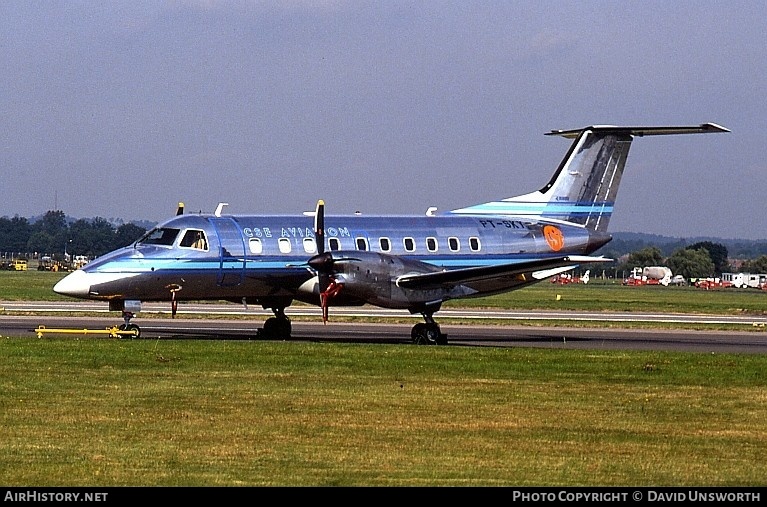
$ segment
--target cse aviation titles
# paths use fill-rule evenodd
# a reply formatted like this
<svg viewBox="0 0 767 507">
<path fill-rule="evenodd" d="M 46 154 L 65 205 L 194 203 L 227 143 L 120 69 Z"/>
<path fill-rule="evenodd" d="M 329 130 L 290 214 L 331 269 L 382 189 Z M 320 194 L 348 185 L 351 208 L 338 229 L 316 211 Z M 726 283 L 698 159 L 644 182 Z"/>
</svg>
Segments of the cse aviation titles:
<svg viewBox="0 0 767 507">
<path fill-rule="evenodd" d="M 489 228 L 493 229 L 498 228 L 524 229 L 525 225 L 523 222 L 514 220 L 491 220 L 481 219 L 479 222 L 483 228 Z M 315 236 L 313 230 L 309 228 L 288 226 L 284 227 L 280 227 L 279 237 L 296 238 L 311 238 Z M 276 233 L 269 227 L 247 227 L 242 229 L 245 237 L 265 237 L 269 238 L 274 237 Z M 347 225 L 337 227 L 328 227 L 325 232 L 328 237 L 351 237 L 352 235 Z"/>
</svg>

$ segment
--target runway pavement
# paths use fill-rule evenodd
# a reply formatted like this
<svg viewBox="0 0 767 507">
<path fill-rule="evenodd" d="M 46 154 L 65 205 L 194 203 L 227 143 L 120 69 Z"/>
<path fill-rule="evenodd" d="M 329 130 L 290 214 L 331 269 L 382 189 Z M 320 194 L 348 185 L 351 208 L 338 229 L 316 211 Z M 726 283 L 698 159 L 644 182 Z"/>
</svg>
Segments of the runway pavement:
<svg viewBox="0 0 767 507">
<path fill-rule="evenodd" d="M 767 320 L 763 317 L 709 316 L 669 314 L 627 313 L 455 310 L 443 310 L 436 315 L 439 321 L 450 320 L 450 324 L 441 324 L 451 346 L 536 347 L 607 350 L 671 350 L 713 353 L 767 353 Z M 245 308 L 234 305 L 202 304 L 181 306 L 177 319 L 151 317 L 169 317 L 168 305 L 147 305 L 132 322 L 141 326 L 141 339 L 209 339 L 258 340 L 257 330 L 271 313 L 260 308 Z M 330 323 L 323 325 L 317 307 L 290 307 L 288 314 L 293 320 L 292 340 L 339 342 L 410 344 L 410 327 L 422 319 L 404 312 L 365 307 L 355 308 L 332 308 Z M 108 313 L 104 303 L 0 302 L 0 335 L 5 336 L 37 338 L 36 327 L 43 326 L 47 329 L 65 328 L 73 332 L 64 334 L 44 332 L 45 337 L 62 336 L 73 338 L 113 339 L 104 331 L 123 322 L 117 313 Z M 621 329 L 620 323 L 629 321 L 693 323 L 726 323 L 734 325 L 735 331 L 706 331 L 651 329 Z M 346 323 L 331 320 L 337 318 L 355 316 L 381 319 L 392 318 L 392 323 Z M 588 322 L 612 322 L 610 327 L 588 326 Z M 100 335 L 76 332 L 86 329 L 103 331 Z M 562 320 L 575 323 L 572 327 L 562 326 Z M 213 318 L 189 318 L 195 314 L 209 316 Z M 558 325 L 547 325 L 547 321 L 556 321 Z M 494 325 L 486 324 L 491 318 Z M 140 318 L 147 313 L 150 318 Z"/>
</svg>

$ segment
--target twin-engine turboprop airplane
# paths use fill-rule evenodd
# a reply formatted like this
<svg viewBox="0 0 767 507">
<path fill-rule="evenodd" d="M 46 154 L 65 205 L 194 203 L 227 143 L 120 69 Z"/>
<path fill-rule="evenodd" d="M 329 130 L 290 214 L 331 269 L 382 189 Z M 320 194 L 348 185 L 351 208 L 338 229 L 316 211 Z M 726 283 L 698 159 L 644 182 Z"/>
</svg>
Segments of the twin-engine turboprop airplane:
<svg viewBox="0 0 767 507">
<path fill-rule="evenodd" d="M 57 282 L 53 291 L 72 297 L 108 301 L 110 310 L 122 311 L 124 322 L 120 329 L 139 331 L 130 321 L 141 308 L 141 301 L 169 301 L 174 315 L 180 300 L 224 300 L 270 308 L 275 315 L 267 320 L 258 335 L 268 338 L 290 338 L 291 324 L 285 310 L 295 300 L 320 306 L 324 322 L 328 317 L 328 307 L 368 304 L 420 313 L 426 322 L 414 325 L 410 337 L 418 344 L 446 344 L 448 339 L 432 316 L 446 300 L 484 296 L 518 289 L 572 269 L 581 264 L 611 260 L 589 255 L 612 239 L 606 232 L 632 139 L 638 136 L 722 132 L 730 130 L 709 122 L 698 126 L 646 127 L 593 126 L 574 130 L 556 130 L 546 134 L 575 139 L 551 180 L 539 191 L 436 214 L 431 208 L 423 216 L 325 216 L 322 200 L 314 212 L 294 216 L 221 214 L 222 205 L 212 214 L 184 214 L 182 205 L 175 217 L 165 221 L 131 245 L 102 256 Z"/>
</svg>

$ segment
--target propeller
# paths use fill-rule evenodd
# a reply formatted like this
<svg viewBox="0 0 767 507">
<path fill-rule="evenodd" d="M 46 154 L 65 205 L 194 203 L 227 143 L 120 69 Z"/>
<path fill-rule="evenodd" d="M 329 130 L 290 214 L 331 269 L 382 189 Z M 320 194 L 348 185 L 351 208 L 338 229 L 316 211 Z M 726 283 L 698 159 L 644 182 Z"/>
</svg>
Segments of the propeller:
<svg viewBox="0 0 767 507">
<path fill-rule="evenodd" d="M 178 205 L 176 214 L 177 216 L 182 215 L 183 215 L 185 206 L 183 202 L 179 202 Z"/>
<path fill-rule="evenodd" d="M 325 205 L 323 200 L 319 200 L 316 207 L 314 228 L 315 240 L 317 247 L 317 254 L 307 261 L 309 265 L 317 272 L 319 284 L 320 304 L 322 311 L 323 319 L 323 323 L 326 323 L 328 319 L 328 310 L 330 299 L 339 293 L 343 286 L 342 284 L 336 281 L 332 274 L 334 265 L 334 259 L 332 253 L 325 251 L 324 218 L 324 209 Z"/>
</svg>

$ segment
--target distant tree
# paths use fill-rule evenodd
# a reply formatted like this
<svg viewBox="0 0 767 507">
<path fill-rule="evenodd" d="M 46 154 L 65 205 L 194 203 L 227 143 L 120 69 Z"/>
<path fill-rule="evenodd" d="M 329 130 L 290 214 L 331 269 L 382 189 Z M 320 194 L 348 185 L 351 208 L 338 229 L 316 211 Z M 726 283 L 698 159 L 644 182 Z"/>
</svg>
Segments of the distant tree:
<svg viewBox="0 0 767 507">
<path fill-rule="evenodd" d="M 31 228 L 28 219 L 16 216 L 10 219 L 4 217 L 0 218 L 0 252 L 26 252 L 27 246 L 31 233 Z"/>
<path fill-rule="evenodd" d="M 709 241 L 701 241 L 686 247 L 689 249 L 695 250 L 703 248 L 708 251 L 711 260 L 714 264 L 714 270 L 715 274 L 720 274 L 731 270 L 728 257 L 728 250 L 726 246 L 720 243 L 716 243 Z"/>
<path fill-rule="evenodd" d="M 630 270 L 636 267 L 658 266 L 663 264 L 663 256 L 661 250 L 657 247 L 647 247 L 630 254 L 625 264 L 626 269 Z"/>
<path fill-rule="evenodd" d="M 69 232 L 66 217 L 63 211 L 49 211 L 39 220 L 32 224 L 30 238 L 27 244 L 27 251 L 52 254 L 55 253 L 62 253 L 69 247 Z"/>
<path fill-rule="evenodd" d="M 710 257 L 709 252 L 704 248 L 694 249 L 686 248 L 675 251 L 667 260 L 667 265 L 675 275 L 683 275 L 686 279 L 695 278 L 704 278 L 714 276 L 715 272 L 714 264 Z"/>
<path fill-rule="evenodd" d="M 38 230 L 31 233 L 24 251 L 29 252 L 37 252 L 41 254 L 46 254 L 51 255 L 55 253 L 62 253 L 64 249 L 64 244 L 54 240 L 52 236 L 45 232 Z"/>
<path fill-rule="evenodd" d="M 66 217 L 63 211 L 57 210 L 52 210 L 45 213 L 45 215 L 33 225 L 34 229 L 44 232 L 52 236 L 55 236 L 68 229 Z"/>
<path fill-rule="evenodd" d="M 102 255 L 114 249 L 115 234 L 115 230 L 111 223 L 105 219 L 97 216 L 91 223 L 91 247 L 86 254 L 92 257 Z"/>
<path fill-rule="evenodd" d="M 67 248 L 68 254 L 83 255 L 89 255 L 88 252 L 91 248 L 92 241 L 91 236 L 91 226 L 88 220 L 80 219 L 70 224 L 68 238 L 70 241 Z"/>
<path fill-rule="evenodd" d="M 767 273 L 767 255 L 762 255 L 762 256 L 744 263 L 741 268 L 741 271 L 745 272 L 754 273 Z"/>
<path fill-rule="evenodd" d="M 70 225 L 69 231 L 71 240 L 70 253 L 74 253 L 91 257 L 102 255 L 113 249 L 115 234 L 115 230 L 111 223 L 103 218 L 97 217 L 89 220 L 85 219 L 77 220 Z"/>
<path fill-rule="evenodd" d="M 114 248 L 118 248 L 130 245 L 146 233 L 146 229 L 131 223 L 123 224 L 117 228 L 115 236 L 115 241 L 113 245 Z"/>
</svg>

